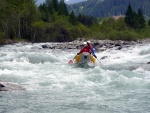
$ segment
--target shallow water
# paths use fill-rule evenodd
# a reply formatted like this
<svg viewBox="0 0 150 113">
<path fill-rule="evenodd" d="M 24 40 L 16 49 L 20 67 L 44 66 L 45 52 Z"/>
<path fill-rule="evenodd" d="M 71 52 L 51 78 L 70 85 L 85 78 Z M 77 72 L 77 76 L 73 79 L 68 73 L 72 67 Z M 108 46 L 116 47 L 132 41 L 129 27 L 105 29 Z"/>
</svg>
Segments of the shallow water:
<svg viewBox="0 0 150 113">
<path fill-rule="evenodd" d="M 78 50 L 58 50 L 42 49 L 41 44 L 18 44 L 14 45 L 7 45 L 3 47 L 0 47 L 0 81 L 7 82 L 12 82 L 22 86 L 22 87 L 26 88 L 26 91 L 16 91 L 0 92 L 0 113 L 150 113 L 150 64 L 146 63 L 150 61 L 150 45 L 138 45 L 133 47 L 125 48 L 121 50 L 109 50 L 102 52 L 96 53 L 97 56 L 101 64 L 97 61 L 97 66 L 90 68 L 79 67 L 75 65 L 69 65 L 68 62 L 70 60 L 75 56 Z M 100 59 L 105 56 L 107 56 L 104 60 Z"/>
</svg>

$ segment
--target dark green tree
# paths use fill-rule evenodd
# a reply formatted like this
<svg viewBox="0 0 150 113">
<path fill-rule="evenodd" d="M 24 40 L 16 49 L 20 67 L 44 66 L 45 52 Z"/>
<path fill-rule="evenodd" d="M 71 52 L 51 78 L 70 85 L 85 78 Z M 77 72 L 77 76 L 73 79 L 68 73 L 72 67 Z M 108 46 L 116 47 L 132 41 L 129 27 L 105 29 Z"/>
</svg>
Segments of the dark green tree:
<svg viewBox="0 0 150 113">
<path fill-rule="evenodd" d="M 73 25 L 77 25 L 77 19 L 73 11 L 72 11 L 69 16 L 69 22 Z"/>
<path fill-rule="evenodd" d="M 134 26 L 134 20 L 133 11 L 131 5 L 129 3 L 125 16 L 125 23 L 129 26 L 133 28 Z"/>
<path fill-rule="evenodd" d="M 58 0 L 52 0 L 52 6 L 54 9 L 56 13 L 58 10 Z"/>
<path fill-rule="evenodd" d="M 54 6 L 52 0 L 46 0 L 46 2 L 45 3 L 48 9 L 49 14 L 52 15 L 54 14 L 55 10 L 54 11 Z"/>
<path fill-rule="evenodd" d="M 148 25 L 149 27 L 150 25 L 150 20 L 149 18 Z"/>
<path fill-rule="evenodd" d="M 39 12 L 40 10 L 41 16 L 40 17 L 42 21 L 47 22 L 49 21 L 49 13 L 47 5 L 44 3 L 42 4 L 38 7 Z"/>
<path fill-rule="evenodd" d="M 145 21 L 144 17 L 142 13 L 142 11 L 139 7 L 138 12 L 138 17 L 139 29 L 143 28 L 145 25 Z"/>
<path fill-rule="evenodd" d="M 139 24 L 138 21 L 138 16 L 136 12 L 134 10 L 133 13 L 133 28 L 136 29 L 137 29 Z"/>
<path fill-rule="evenodd" d="M 90 26 L 94 24 L 94 22 L 95 24 L 97 20 L 96 20 L 92 17 L 84 15 L 79 14 L 77 18 L 78 20 L 78 21 L 87 26 Z"/>
<path fill-rule="evenodd" d="M 68 16 L 68 10 L 66 5 L 64 1 L 65 0 L 60 0 L 58 7 L 58 10 L 60 15 L 64 15 Z"/>
</svg>

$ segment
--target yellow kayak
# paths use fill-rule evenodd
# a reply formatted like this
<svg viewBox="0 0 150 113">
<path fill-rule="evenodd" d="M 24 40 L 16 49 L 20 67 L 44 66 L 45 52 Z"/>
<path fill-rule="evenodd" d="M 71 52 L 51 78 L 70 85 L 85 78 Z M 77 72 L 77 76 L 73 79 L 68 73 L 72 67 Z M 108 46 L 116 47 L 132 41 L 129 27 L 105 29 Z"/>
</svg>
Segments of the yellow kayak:
<svg viewBox="0 0 150 113">
<path fill-rule="evenodd" d="M 87 52 L 82 52 L 82 53 L 76 56 L 75 61 L 77 63 L 82 64 L 89 63 L 90 62 L 95 64 L 96 62 L 96 61 L 95 57 L 91 54 Z"/>
</svg>

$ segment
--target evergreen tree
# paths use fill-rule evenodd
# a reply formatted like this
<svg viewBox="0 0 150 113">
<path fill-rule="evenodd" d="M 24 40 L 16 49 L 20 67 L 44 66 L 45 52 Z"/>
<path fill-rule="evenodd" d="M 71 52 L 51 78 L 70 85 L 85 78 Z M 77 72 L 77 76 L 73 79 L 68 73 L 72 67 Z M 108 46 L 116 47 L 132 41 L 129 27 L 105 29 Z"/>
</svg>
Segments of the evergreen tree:
<svg viewBox="0 0 150 113">
<path fill-rule="evenodd" d="M 125 23 L 129 26 L 133 28 L 134 26 L 134 22 L 133 11 L 131 5 L 129 3 L 125 16 Z"/>
<path fill-rule="evenodd" d="M 138 16 L 136 12 L 134 10 L 133 13 L 133 27 L 134 29 L 138 28 L 139 23 L 138 22 Z"/>
<path fill-rule="evenodd" d="M 138 17 L 139 29 L 143 28 L 145 26 L 145 22 L 144 17 L 140 8 L 138 10 Z"/>
<path fill-rule="evenodd" d="M 77 19 L 73 11 L 72 11 L 70 15 L 69 16 L 69 22 L 73 25 L 77 25 Z"/>
<path fill-rule="evenodd" d="M 46 0 L 45 3 L 47 6 L 50 4 L 51 0 Z"/>
<path fill-rule="evenodd" d="M 53 15 L 55 11 L 54 8 L 52 0 L 46 0 L 46 5 L 50 14 Z"/>
<path fill-rule="evenodd" d="M 64 15 L 68 16 L 68 10 L 66 5 L 64 1 L 65 0 L 60 0 L 58 7 L 59 13 L 60 15 Z"/>
<path fill-rule="evenodd" d="M 52 0 L 52 6 L 54 9 L 56 13 L 58 10 L 58 0 Z"/>
<path fill-rule="evenodd" d="M 87 26 L 90 26 L 94 24 L 95 23 L 95 19 L 92 17 L 91 17 L 84 15 L 79 14 L 77 18 L 78 21 Z"/>
<path fill-rule="evenodd" d="M 47 22 L 49 21 L 49 15 L 48 8 L 44 2 L 43 4 L 41 4 L 38 8 L 38 9 L 41 13 L 41 17 L 40 17 L 42 21 Z"/>
<path fill-rule="evenodd" d="M 150 20 L 149 18 L 148 24 L 150 27 Z"/>
</svg>

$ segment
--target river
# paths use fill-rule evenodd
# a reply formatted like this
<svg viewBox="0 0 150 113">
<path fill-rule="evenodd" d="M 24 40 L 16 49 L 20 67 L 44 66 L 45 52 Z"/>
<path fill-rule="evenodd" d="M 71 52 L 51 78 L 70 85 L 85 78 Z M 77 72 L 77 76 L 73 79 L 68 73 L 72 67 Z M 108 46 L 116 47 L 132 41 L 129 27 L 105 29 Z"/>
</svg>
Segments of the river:
<svg viewBox="0 0 150 113">
<path fill-rule="evenodd" d="M 146 64 L 150 61 L 150 44 L 142 45 L 138 45 L 126 48 L 119 50 L 112 49 L 101 52 L 96 53 L 99 61 L 95 67 L 91 67 L 86 68 L 68 64 L 68 61 L 72 59 L 76 54 L 79 50 L 58 50 L 44 49 L 40 46 L 43 44 L 23 44 L 19 43 L 14 45 L 7 45 L 0 48 L 0 81 L 9 82 L 13 82 L 27 89 L 24 91 L 6 91 L 0 92 L 0 113 L 150 113 L 150 64 Z M 105 60 L 100 58 L 105 57 Z"/>
</svg>

